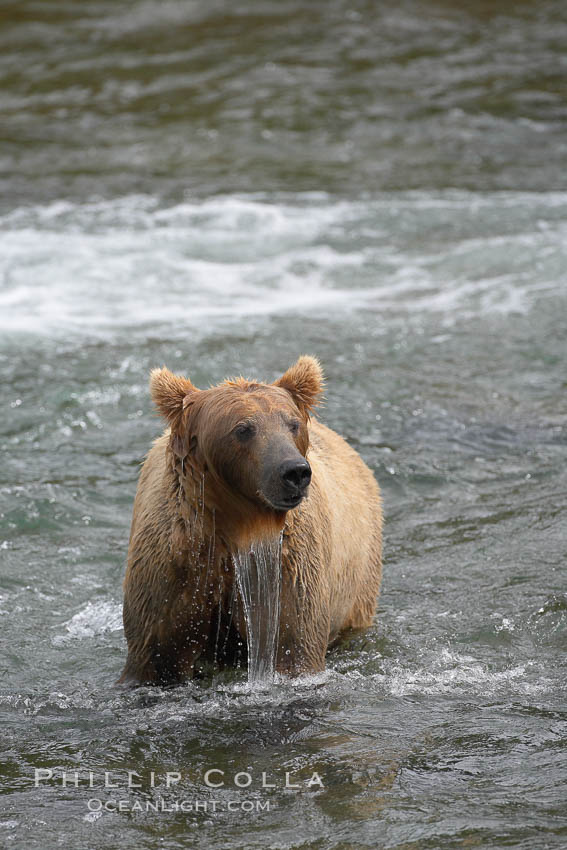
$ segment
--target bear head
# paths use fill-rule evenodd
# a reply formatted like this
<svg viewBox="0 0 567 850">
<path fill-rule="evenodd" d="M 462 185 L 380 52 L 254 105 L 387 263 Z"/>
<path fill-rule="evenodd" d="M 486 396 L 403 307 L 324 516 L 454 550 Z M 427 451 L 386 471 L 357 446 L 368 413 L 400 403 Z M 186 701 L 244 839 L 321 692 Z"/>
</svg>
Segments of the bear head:
<svg viewBox="0 0 567 850">
<path fill-rule="evenodd" d="M 274 383 L 266 384 L 241 378 L 231 379 L 205 390 L 200 390 L 187 378 L 175 375 L 165 368 L 152 370 L 149 388 L 155 405 L 170 426 L 169 449 L 174 460 L 183 470 L 186 465 L 207 478 L 208 494 L 216 496 L 216 504 L 226 511 L 265 511 L 283 514 L 298 505 L 307 493 L 311 477 L 311 471 L 307 457 L 309 444 L 308 425 L 310 413 L 319 400 L 323 390 L 323 376 L 319 362 L 311 356 L 303 356 Z"/>
</svg>

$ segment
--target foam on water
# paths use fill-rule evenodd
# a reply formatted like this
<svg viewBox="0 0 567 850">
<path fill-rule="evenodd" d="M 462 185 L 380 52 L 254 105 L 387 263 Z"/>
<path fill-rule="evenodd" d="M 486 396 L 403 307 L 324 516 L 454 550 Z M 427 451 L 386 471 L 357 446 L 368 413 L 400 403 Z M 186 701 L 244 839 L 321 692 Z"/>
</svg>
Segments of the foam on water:
<svg viewBox="0 0 567 850">
<path fill-rule="evenodd" d="M 473 698 L 480 699 L 503 698 L 521 700 L 531 696 L 541 697 L 556 685 L 552 680 L 540 675 L 536 660 L 493 670 L 477 659 L 445 648 L 423 659 L 422 664 L 385 664 L 383 672 L 369 675 L 356 670 L 341 674 L 330 667 L 321 673 L 296 677 L 259 675 L 247 681 L 216 677 L 205 690 L 192 681 L 173 689 L 146 686 L 124 693 L 107 686 L 103 692 L 94 691 L 89 683 L 75 684 L 71 690 L 0 695 L 0 707 L 12 709 L 31 716 L 54 710 L 71 713 L 78 709 L 103 709 L 110 706 L 116 711 L 128 713 L 135 711 L 156 729 L 184 723 L 195 717 L 231 721 L 237 711 L 285 709 L 305 700 L 314 708 L 319 704 L 326 707 L 330 701 L 347 702 L 352 699 L 359 703 L 420 696 Z"/>
<path fill-rule="evenodd" d="M 97 602 L 88 602 L 85 607 L 64 624 L 69 635 L 76 638 L 87 638 L 108 632 L 120 631 L 123 627 L 122 616 L 122 604 L 110 601 L 101 601 Z"/>
<path fill-rule="evenodd" d="M 6 331 L 50 334 L 87 332 L 102 336 L 137 327 L 197 327 L 206 319 L 209 325 L 249 316 L 316 309 L 330 312 L 371 308 L 393 322 L 400 313 L 407 318 L 427 310 L 455 321 L 455 317 L 527 311 L 533 300 L 560 290 L 565 259 L 567 197 L 564 193 L 533 194 L 445 192 L 433 197 L 414 193 L 386 196 L 378 200 L 348 202 L 325 196 L 297 196 L 293 202 L 259 197 L 220 197 L 162 208 L 154 198 L 134 195 L 111 201 L 74 204 L 67 201 L 16 209 L 0 217 L 0 328 Z"/>
<path fill-rule="evenodd" d="M 421 667 L 395 665 L 384 674 L 377 674 L 372 677 L 376 686 L 394 696 L 421 694 L 437 695 L 466 693 L 487 696 L 496 694 L 502 691 L 519 695 L 535 694 L 545 691 L 549 683 L 538 674 L 537 681 L 530 681 L 529 676 L 531 662 L 497 670 L 488 669 L 486 665 L 473 657 L 455 652 L 445 648 L 428 655 Z"/>
</svg>

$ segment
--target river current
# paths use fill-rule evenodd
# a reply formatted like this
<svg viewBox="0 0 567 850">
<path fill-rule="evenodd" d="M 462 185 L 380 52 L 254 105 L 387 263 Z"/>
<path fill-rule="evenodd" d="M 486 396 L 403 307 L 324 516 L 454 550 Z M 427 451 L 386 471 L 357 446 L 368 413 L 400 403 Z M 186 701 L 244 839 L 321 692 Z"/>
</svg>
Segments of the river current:
<svg viewBox="0 0 567 850">
<path fill-rule="evenodd" d="M 567 525 L 567 103 L 565 79 L 566 6 L 558 2 L 313 2 L 48 2 L 18 0 L 0 9 L 0 772 L 0 845 L 15 848 L 273 848 L 277 850 L 564 848 L 567 843 L 566 579 Z M 148 370 L 163 363 L 203 388 L 233 373 L 273 381 L 304 352 L 319 356 L 327 377 L 326 401 L 318 416 L 355 446 L 377 476 L 385 504 L 384 577 L 376 624 L 365 634 L 331 651 L 325 674 L 255 686 L 242 668 L 175 688 L 115 689 L 125 658 L 120 595 L 139 465 L 162 426 L 150 404 Z"/>
</svg>

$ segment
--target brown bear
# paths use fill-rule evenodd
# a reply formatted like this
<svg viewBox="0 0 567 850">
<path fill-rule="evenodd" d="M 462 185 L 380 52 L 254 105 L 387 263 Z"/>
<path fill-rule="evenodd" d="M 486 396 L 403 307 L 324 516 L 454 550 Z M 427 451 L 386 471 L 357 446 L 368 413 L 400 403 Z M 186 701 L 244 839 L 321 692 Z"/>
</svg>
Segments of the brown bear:
<svg viewBox="0 0 567 850">
<path fill-rule="evenodd" d="M 163 368 L 151 372 L 150 387 L 152 399 L 170 427 L 155 442 L 143 464 L 134 505 L 124 590 L 124 624 L 129 653 L 120 682 L 128 683 L 174 683 L 192 677 L 203 660 L 212 659 L 222 666 L 244 656 L 246 641 L 246 620 L 239 609 L 235 567 L 239 555 L 263 541 L 282 540 L 281 559 L 280 627 L 276 653 L 276 670 L 294 675 L 324 670 L 327 647 L 347 631 L 369 627 L 374 616 L 381 579 L 382 515 L 380 494 L 376 479 L 357 453 L 337 434 L 311 416 L 324 388 L 321 368 L 316 358 L 304 355 L 272 385 L 238 378 L 204 390 Z"/>
</svg>

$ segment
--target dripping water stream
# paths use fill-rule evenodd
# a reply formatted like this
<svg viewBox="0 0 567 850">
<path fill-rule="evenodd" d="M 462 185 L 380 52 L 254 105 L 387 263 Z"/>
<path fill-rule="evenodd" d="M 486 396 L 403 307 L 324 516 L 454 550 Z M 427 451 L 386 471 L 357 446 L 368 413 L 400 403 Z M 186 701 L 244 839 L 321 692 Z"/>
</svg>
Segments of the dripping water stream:
<svg viewBox="0 0 567 850">
<path fill-rule="evenodd" d="M 235 557 L 237 582 L 243 606 L 247 632 L 248 654 L 248 683 L 274 680 L 279 628 L 282 558 L 282 536 L 275 540 L 256 543 L 247 551 L 238 553 Z"/>
</svg>

